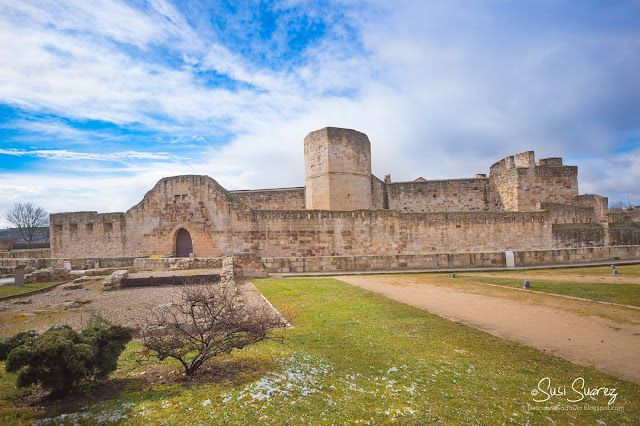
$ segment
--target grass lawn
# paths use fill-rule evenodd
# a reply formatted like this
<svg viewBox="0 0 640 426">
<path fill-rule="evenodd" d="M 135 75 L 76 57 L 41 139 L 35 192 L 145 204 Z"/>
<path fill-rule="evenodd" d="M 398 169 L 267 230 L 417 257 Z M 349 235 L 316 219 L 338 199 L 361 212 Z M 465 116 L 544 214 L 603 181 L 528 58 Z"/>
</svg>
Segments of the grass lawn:
<svg viewBox="0 0 640 426">
<path fill-rule="evenodd" d="M 621 284 L 599 283 L 579 283 L 568 281 L 547 281 L 530 279 L 532 290 L 583 298 L 596 301 L 604 301 L 635 306 L 640 306 L 640 284 Z M 505 278 L 500 278 L 498 274 L 493 277 L 483 277 L 459 275 L 459 278 L 468 281 L 485 283 L 517 288 L 522 288 L 523 283 L 523 279 Z"/>
<path fill-rule="evenodd" d="M 50 250 L 50 248 L 33 248 L 31 249 L 15 249 L 10 251 L 13 252 L 20 252 L 33 251 L 37 251 Z M 0 252 L 9 252 L 8 250 L 4 249 L 0 249 Z"/>
<path fill-rule="evenodd" d="M 640 414 L 640 385 L 621 380 L 592 368 L 582 367 L 516 343 L 512 343 L 335 280 L 319 279 L 260 280 L 253 283 L 281 311 L 292 310 L 298 314 L 293 321 L 294 329 L 279 331 L 287 337 L 284 343 L 264 342 L 211 365 L 219 374 L 188 381 L 171 378 L 178 366 L 170 363 L 138 363 L 140 344 L 130 344 L 112 378 L 104 384 L 84 387 L 72 400 L 32 407 L 19 398 L 25 391 L 15 390 L 12 375 L 0 371 L 0 418 L 7 424 L 28 424 L 38 419 L 59 415 L 62 411 L 74 413 L 58 419 L 65 423 L 186 424 L 399 424 L 464 423 L 497 424 L 514 422 L 518 424 L 637 424 Z M 587 388 L 616 388 L 615 402 L 601 393 L 575 403 L 566 400 L 579 397 L 571 388 L 572 382 L 581 376 Z M 566 388 L 567 396 L 556 396 L 543 403 L 536 403 L 532 392 L 546 376 L 554 387 Z M 566 409 L 543 410 L 555 406 Z M 573 406 L 581 410 L 566 410 Z"/>
<path fill-rule="evenodd" d="M 517 271 L 517 270 L 505 272 L 511 274 L 520 274 L 524 276 L 564 275 L 577 275 L 587 277 L 592 276 L 603 277 L 608 277 L 612 275 L 612 270 L 610 266 L 593 266 L 589 267 L 570 268 L 548 269 L 543 269 L 525 270 Z M 615 266 L 621 276 L 640 276 L 640 264 L 635 264 L 633 265 L 625 265 Z M 610 263 L 615 264 L 615 260 Z"/>
<path fill-rule="evenodd" d="M 533 290 L 583 298 L 591 300 L 611 302 L 636 306 L 640 306 L 640 265 L 617 266 L 619 276 L 613 276 L 610 266 L 577 268 L 532 270 L 458 274 L 457 277 L 466 281 L 493 284 L 509 287 L 522 288 L 524 278 L 529 280 Z M 632 282 L 596 282 L 606 280 L 612 280 L 616 277 L 631 279 Z"/>
<path fill-rule="evenodd" d="M 46 282 L 44 283 L 38 283 L 26 284 L 22 287 L 17 287 L 13 285 L 0 286 L 0 297 L 14 295 L 29 292 L 47 287 L 61 283 L 59 282 Z"/>
</svg>

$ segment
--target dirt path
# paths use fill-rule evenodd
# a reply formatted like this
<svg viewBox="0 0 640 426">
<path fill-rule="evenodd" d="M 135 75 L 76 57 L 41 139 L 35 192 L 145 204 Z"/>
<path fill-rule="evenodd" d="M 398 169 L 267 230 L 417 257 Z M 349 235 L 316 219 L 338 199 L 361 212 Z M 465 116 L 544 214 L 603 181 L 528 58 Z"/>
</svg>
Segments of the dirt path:
<svg viewBox="0 0 640 426">
<path fill-rule="evenodd" d="M 435 276 L 344 276 L 335 278 L 452 320 L 463 323 L 497 336 L 522 343 L 553 354 L 582 365 L 592 365 L 613 375 L 640 383 L 640 312 L 626 308 L 612 307 L 586 301 L 575 301 L 548 296 L 509 291 L 497 288 L 479 289 L 472 284 Z"/>
</svg>

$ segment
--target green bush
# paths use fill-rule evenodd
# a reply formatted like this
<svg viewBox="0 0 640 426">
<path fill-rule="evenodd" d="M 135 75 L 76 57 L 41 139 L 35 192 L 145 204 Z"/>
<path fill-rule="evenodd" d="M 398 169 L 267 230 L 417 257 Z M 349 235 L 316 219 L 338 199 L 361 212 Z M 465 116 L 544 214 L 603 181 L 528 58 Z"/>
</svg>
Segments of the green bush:
<svg viewBox="0 0 640 426">
<path fill-rule="evenodd" d="M 84 329 L 81 333 L 81 336 L 89 340 L 94 348 L 95 355 L 89 362 L 87 366 L 93 377 L 100 380 L 106 379 L 109 374 L 117 369 L 117 362 L 120 355 L 132 337 L 132 329 L 118 325 L 93 324 Z"/>
<path fill-rule="evenodd" d="M 29 344 L 36 338 L 37 334 L 35 330 L 29 330 L 31 331 L 21 332 L 12 337 L 2 341 L 0 341 L 0 360 L 6 360 L 8 355 L 11 350 L 23 344 Z"/>
<path fill-rule="evenodd" d="M 6 359 L 6 372 L 18 372 L 17 383 L 18 387 L 25 387 L 36 383 L 60 395 L 68 393 L 78 381 L 90 379 L 104 379 L 117 368 L 117 360 L 132 336 L 132 330 L 118 325 L 111 325 L 103 321 L 92 323 L 80 333 L 67 326 L 55 326 L 40 335 L 33 331 L 19 333 L 0 344 L 0 360 Z"/>
</svg>

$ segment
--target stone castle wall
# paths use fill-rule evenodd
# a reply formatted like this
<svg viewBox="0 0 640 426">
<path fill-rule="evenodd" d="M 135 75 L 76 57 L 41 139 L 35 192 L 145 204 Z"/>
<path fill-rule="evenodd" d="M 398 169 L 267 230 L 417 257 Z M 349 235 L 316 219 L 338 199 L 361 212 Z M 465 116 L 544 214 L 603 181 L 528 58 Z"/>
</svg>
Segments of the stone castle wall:
<svg viewBox="0 0 640 426">
<path fill-rule="evenodd" d="M 382 181 L 371 174 L 370 142 L 365 134 L 353 130 L 328 127 L 311 133 L 304 140 L 306 187 L 229 192 L 208 176 L 192 175 L 163 178 L 140 202 L 125 213 L 76 212 L 51 215 L 51 256 L 56 257 L 129 257 L 155 255 L 175 255 L 177 233 L 184 228 L 190 235 L 194 253 L 200 257 L 220 257 L 240 253 L 255 253 L 263 257 L 299 257 L 389 255 L 412 255 L 448 252 L 453 253 L 539 250 L 570 247 L 605 246 L 636 241 L 639 237 L 633 218 L 608 215 L 606 198 L 593 195 L 578 196 L 577 166 L 563 166 L 561 158 L 546 158 L 536 163 L 534 153 L 530 151 L 504 158 L 491 167 L 489 177 L 478 174 L 476 178 L 392 183 L 389 175 Z M 620 221 L 614 230 L 608 227 L 612 219 Z"/>
<path fill-rule="evenodd" d="M 388 203 L 386 187 L 385 183 L 378 178 L 372 174 L 371 179 L 372 209 L 388 209 Z"/>
<path fill-rule="evenodd" d="M 125 213 L 101 214 L 90 212 L 52 215 L 52 257 L 110 257 L 145 256 L 156 254 L 171 255 L 175 248 L 175 236 L 182 227 L 190 233 L 195 254 L 202 257 L 218 257 L 240 252 L 254 252 L 262 256 L 311 256 L 431 253 L 436 252 L 461 252 L 539 249 L 555 247 L 552 231 L 553 220 L 558 214 L 547 211 L 527 212 L 472 212 L 404 213 L 388 210 L 325 211 L 313 210 L 254 210 L 241 203 L 208 176 L 182 176 L 162 179 L 145 197 L 143 201 Z"/>
<path fill-rule="evenodd" d="M 304 139 L 306 198 L 306 209 L 341 210 L 368 209 L 372 208 L 371 168 L 371 161 L 370 142 L 365 134 L 353 130 L 328 127 L 311 133 Z"/>
<path fill-rule="evenodd" d="M 560 158 L 541 159 L 536 165 L 533 151 L 530 151 L 502 159 L 490 168 L 490 209 L 501 210 L 524 211 L 535 210 L 539 202 L 561 203 L 570 204 L 578 194 L 577 166 L 563 166 Z"/>
<path fill-rule="evenodd" d="M 519 179 L 520 198 L 518 204 L 519 211 L 535 210 L 537 202 L 571 203 L 578 194 L 577 166 L 536 166 L 526 169 L 518 169 Z"/>
<path fill-rule="evenodd" d="M 500 250 L 506 247 L 514 249 L 552 247 L 551 225 L 546 212 L 509 213 L 479 212 L 437 213 L 404 213 L 380 210 L 359 210 L 346 212 L 328 211 L 256 211 L 257 227 L 255 234 L 256 252 L 262 256 L 334 256 L 425 253 L 431 253 L 440 251 L 455 252 L 486 251 Z"/>
<path fill-rule="evenodd" d="M 253 210 L 237 200 L 216 182 L 207 176 L 189 175 L 163 179 L 150 191 L 145 196 L 142 202 L 127 211 L 126 216 L 130 229 L 125 249 L 125 256 L 135 253 L 154 254 L 174 254 L 176 235 L 182 227 L 189 232 L 192 240 L 194 253 L 207 257 L 218 257 L 232 249 L 220 237 L 237 228 L 245 229 L 243 222 L 235 217 L 252 216 Z M 240 252 L 244 251 L 244 247 L 236 247 Z"/>
<path fill-rule="evenodd" d="M 607 212 L 607 218 L 608 222 L 613 223 L 624 223 L 631 224 L 636 223 L 640 224 L 640 210 L 636 210 L 632 211 L 625 211 L 617 212 L 619 211 L 611 212 Z"/>
<path fill-rule="evenodd" d="M 232 197 L 253 209 L 268 210 L 288 210 L 305 209 L 305 187 L 298 188 L 289 188 L 261 190 L 229 191 Z"/>
<path fill-rule="evenodd" d="M 432 212 L 455 211 L 479 211 L 488 210 L 489 196 L 489 178 L 472 178 L 468 179 L 460 179 L 425 181 L 386 183 L 388 209 L 407 212 Z"/>
<path fill-rule="evenodd" d="M 102 257 L 122 257 L 125 250 L 126 234 L 126 221 L 124 213 L 75 212 L 73 213 L 64 213 L 52 214 L 50 218 L 50 244 L 52 257 L 59 257 L 80 258 L 89 256 Z M 104 252 L 109 254 L 103 256 Z"/>
<path fill-rule="evenodd" d="M 554 224 L 580 224 L 596 222 L 598 221 L 594 219 L 594 207 L 571 205 L 557 203 L 541 202 L 538 205 L 538 210 L 545 210 L 550 212 L 550 221 Z"/>
</svg>

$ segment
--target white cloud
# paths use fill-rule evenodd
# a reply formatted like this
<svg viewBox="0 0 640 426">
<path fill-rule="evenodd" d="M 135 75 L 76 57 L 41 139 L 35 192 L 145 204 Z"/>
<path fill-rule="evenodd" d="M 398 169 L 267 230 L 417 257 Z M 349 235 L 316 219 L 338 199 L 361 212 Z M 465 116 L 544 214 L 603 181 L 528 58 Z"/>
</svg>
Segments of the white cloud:
<svg viewBox="0 0 640 426">
<path fill-rule="evenodd" d="M 293 186 L 304 185 L 302 142 L 308 132 L 327 126 L 354 128 L 367 133 L 372 143 L 373 171 L 380 177 L 389 172 L 394 180 L 466 177 L 488 172 L 489 165 L 505 156 L 534 148 L 538 157 L 564 156 L 580 167 L 581 190 L 605 194 L 631 193 L 638 203 L 638 149 L 617 153 L 627 136 L 639 133 L 640 81 L 633 75 L 640 67 L 637 51 L 638 32 L 591 33 L 589 28 L 519 31 L 480 4 L 462 6 L 456 2 L 339 2 L 331 8 L 331 22 L 338 22 L 342 12 L 354 29 L 355 44 L 350 44 L 346 27 L 332 27 L 321 39 L 307 46 L 296 61 L 277 68 L 224 44 L 211 28 L 209 33 L 198 32 L 172 4 L 158 0 L 138 9 L 122 2 L 102 0 L 98 2 L 11 2 L 0 6 L 0 57 L 12 59 L 0 62 L 0 102 L 80 120 L 95 119 L 122 125 L 135 122 L 168 136 L 161 152 L 84 153 L 69 149 L 43 150 L 3 149 L 0 153 L 68 161 L 66 171 L 82 169 L 70 160 L 120 161 L 115 167 L 94 166 L 92 177 L 79 179 L 52 173 L 41 175 L 25 172 L 0 175 L 0 198 L 5 204 L 17 197 L 43 200 L 49 210 L 127 210 L 162 176 L 191 173 L 208 174 L 230 189 Z M 56 121 L 18 121 L 5 125 L 74 140 L 105 138 L 99 131 L 79 131 Z M 197 73 L 209 69 L 244 84 L 227 88 L 200 84 Z M 228 145 L 210 147 L 191 157 L 177 149 L 191 149 L 222 134 L 233 134 Z M 229 24 L 227 31 L 241 34 L 250 11 Z M 281 24 L 270 44 L 286 45 L 287 25 Z M 180 63 L 179 67 L 157 57 L 157 47 Z M 301 4 L 281 1 L 281 9 Z M 362 3 L 376 6 L 362 14 Z M 63 193 L 64 203 L 51 195 Z"/>
<path fill-rule="evenodd" d="M 177 160 L 182 157 L 163 152 L 146 152 L 126 151 L 114 153 L 97 153 L 77 152 L 66 150 L 57 150 L 35 149 L 31 150 L 11 149 L 0 149 L 0 154 L 20 157 L 24 156 L 44 158 L 54 160 L 73 160 L 114 161 L 126 159 L 135 160 L 151 159 L 162 160 Z"/>
</svg>

